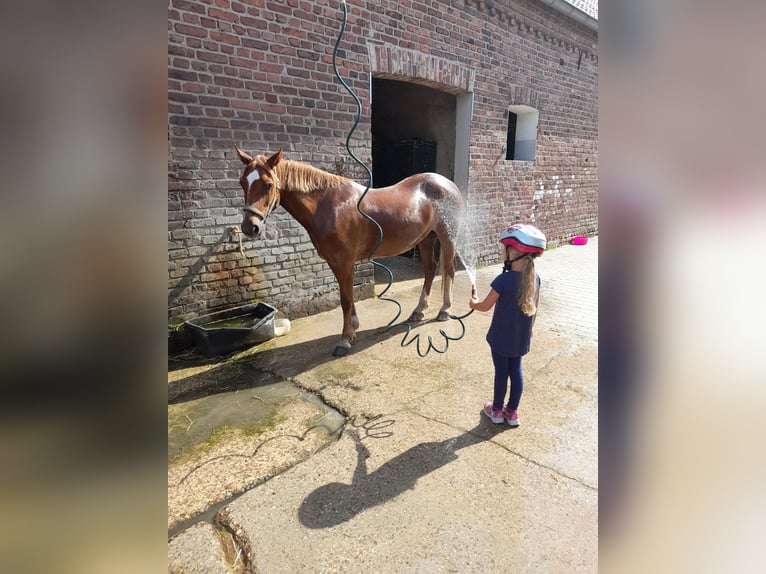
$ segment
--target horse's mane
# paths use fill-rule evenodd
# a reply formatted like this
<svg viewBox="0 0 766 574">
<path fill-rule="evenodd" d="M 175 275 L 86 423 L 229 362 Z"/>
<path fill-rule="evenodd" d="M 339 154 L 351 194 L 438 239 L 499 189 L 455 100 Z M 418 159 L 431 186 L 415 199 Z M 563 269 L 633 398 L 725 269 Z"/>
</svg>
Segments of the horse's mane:
<svg viewBox="0 0 766 574">
<path fill-rule="evenodd" d="M 332 187 L 336 185 L 350 181 L 348 178 L 329 173 L 305 163 L 294 160 L 283 160 L 277 166 L 278 176 L 282 183 L 282 188 L 288 190 L 298 193 L 310 193 Z"/>
</svg>

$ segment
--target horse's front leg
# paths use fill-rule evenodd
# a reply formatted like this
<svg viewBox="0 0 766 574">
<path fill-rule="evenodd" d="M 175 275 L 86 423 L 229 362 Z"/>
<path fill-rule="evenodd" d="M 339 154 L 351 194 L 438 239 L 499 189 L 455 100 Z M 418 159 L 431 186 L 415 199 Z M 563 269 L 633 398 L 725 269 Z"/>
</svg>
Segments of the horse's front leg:
<svg viewBox="0 0 766 574">
<path fill-rule="evenodd" d="M 337 357 L 345 356 L 350 348 L 352 342 L 356 335 L 355 331 L 358 326 L 358 319 L 356 315 L 353 294 L 353 263 L 349 266 L 344 266 L 341 268 L 333 268 L 339 286 L 340 294 L 341 306 L 343 313 L 343 329 L 341 337 L 332 354 Z"/>
</svg>

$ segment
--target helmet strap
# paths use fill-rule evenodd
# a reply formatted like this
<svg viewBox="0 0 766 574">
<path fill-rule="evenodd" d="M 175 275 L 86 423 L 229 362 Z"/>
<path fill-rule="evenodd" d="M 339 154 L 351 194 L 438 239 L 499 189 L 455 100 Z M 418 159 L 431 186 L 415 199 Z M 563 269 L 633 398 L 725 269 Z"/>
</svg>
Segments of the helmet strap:
<svg viewBox="0 0 766 574">
<path fill-rule="evenodd" d="M 529 255 L 528 253 L 524 253 L 511 260 L 509 259 L 505 259 L 504 266 L 502 272 L 504 273 L 512 270 L 511 267 L 513 263 Z M 507 253 L 507 248 L 506 250 L 506 255 Z"/>
</svg>

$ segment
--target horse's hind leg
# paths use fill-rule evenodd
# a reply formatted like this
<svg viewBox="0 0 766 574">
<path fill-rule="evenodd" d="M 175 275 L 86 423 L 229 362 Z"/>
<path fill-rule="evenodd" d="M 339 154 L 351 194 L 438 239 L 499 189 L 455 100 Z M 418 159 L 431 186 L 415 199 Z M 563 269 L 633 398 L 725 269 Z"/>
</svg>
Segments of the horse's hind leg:
<svg viewBox="0 0 766 574">
<path fill-rule="evenodd" d="M 450 317 L 450 310 L 452 303 L 452 290 L 454 282 L 456 259 L 456 247 L 454 242 L 448 238 L 440 239 L 441 248 L 442 278 L 443 304 L 437 316 L 437 321 L 447 321 Z"/>
<path fill-rule="evenodd" d="M 436 264 L 434 252 L 434 247 L 436 239 L 436 235 L 432 232 L 418 244 L 418 248 L 423 266 L 425 279 L 418 304 L 407 321 L 412 322 L 419 322 L 424 320 L 425 316 L 424 312 L 428 307 L 431 289 L 436 269 Z"/>
</svg>

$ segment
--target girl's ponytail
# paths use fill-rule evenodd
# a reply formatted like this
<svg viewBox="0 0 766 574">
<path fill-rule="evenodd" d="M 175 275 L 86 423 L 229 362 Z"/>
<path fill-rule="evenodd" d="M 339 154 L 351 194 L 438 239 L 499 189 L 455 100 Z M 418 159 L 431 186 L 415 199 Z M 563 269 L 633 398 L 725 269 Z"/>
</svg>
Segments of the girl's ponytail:
<svg viewBox="0 0 766 574">
<path fill-rule="evenodd" d="M 532 253 L 527 256 L 527 263 L 522 272 L 521 282 L 518 301 L 519 306 L 523 314 L 530 317 L 535 315 L 537 310 L 535 301 L 536 297 L 536 275 L 534 261 L 535 256 Z"/>
</svg>

